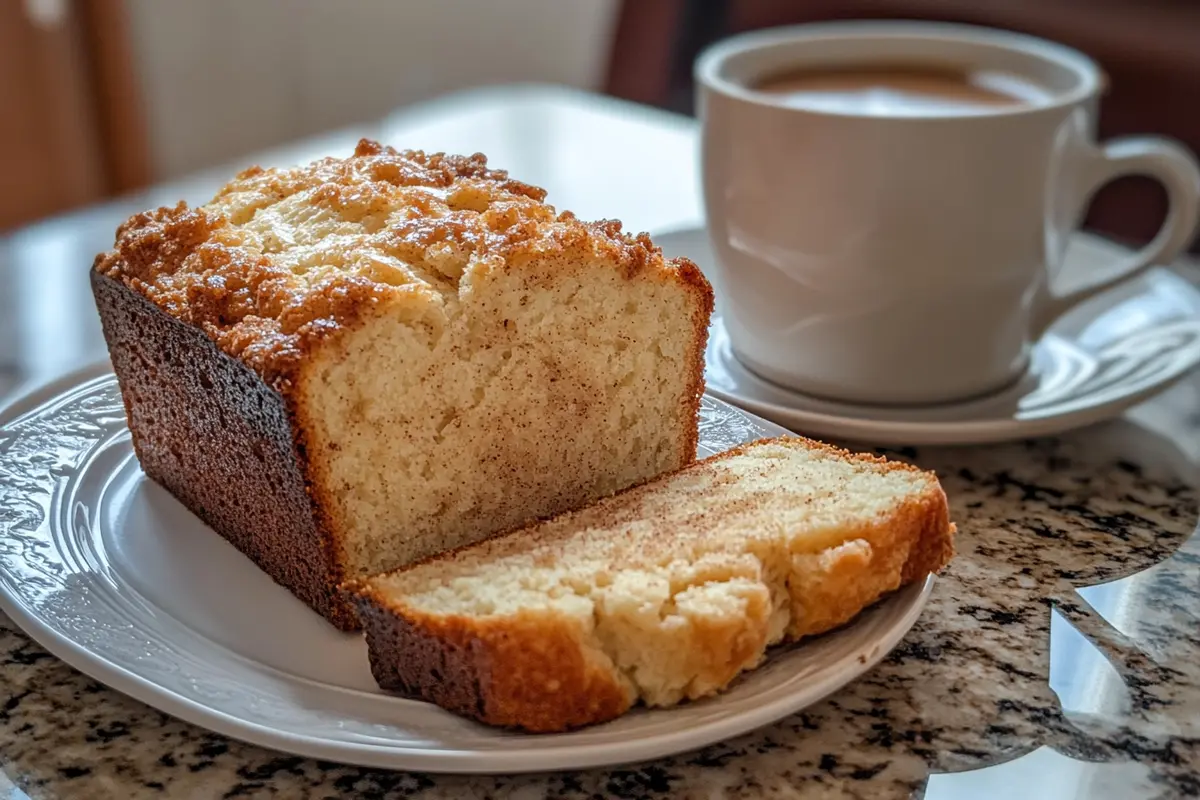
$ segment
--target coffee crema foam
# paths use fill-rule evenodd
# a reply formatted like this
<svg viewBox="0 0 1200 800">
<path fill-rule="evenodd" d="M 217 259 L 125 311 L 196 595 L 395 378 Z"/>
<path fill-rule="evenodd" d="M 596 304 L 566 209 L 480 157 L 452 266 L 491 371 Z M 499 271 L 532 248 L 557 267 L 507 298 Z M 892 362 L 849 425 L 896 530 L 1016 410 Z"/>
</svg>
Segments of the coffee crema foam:
<svg viewBox="0 0 1200 800">
<path fill-rule="evenodd" d="M 756 82 L 752 88 L 756 91 L 778 97 L 787 106 L 799 109 L 870 116 L 945 116 L 968 115 L 1021 107 L 1043 105 L 1051 100 L 1051 91 L 1021 75 L 995 71 L 961 71 L 905 65 L 896 67 L 872 66 L 845 68 L 809 68 L 780 72 Z"/>
</svg>

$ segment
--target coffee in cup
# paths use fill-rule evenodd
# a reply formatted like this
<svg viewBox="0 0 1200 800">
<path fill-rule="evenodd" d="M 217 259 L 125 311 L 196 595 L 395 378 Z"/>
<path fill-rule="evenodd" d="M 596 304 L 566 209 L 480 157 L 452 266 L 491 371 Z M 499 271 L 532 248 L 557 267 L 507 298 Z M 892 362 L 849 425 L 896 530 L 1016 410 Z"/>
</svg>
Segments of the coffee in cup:
<svg viewBox="0 0 1200 800">
<path fill-rule="evenodd" d="M 1053 96 L 1048 90 L 1018 75 L 990 72 L 973 72 L 915 64 L 879 65 L 869 66 L 793 70 L 765 77 L 753 86 L 756 91 L 779 97 L 785 106 L 802 109 L 884 116 L 928 116 L 942 114 L 965 114 L 996 109 L 1039 105 L 1049 102 Z"/>
</svg>

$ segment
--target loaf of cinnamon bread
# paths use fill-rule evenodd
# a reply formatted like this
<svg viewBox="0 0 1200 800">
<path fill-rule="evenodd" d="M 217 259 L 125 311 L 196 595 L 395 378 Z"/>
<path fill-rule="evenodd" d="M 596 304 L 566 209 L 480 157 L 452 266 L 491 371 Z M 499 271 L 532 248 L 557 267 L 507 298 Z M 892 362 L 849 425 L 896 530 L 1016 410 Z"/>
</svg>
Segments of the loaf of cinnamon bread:
<svg viewBox="0 0 1200 800">
<path fill-rule="evenodd" d="M 711 289 L 694 263 L 665 259 L 647 236 L 630 237 L 617 222 L 585 223 L 546 204 L 545 192 L 489 167 L 484 158 L 398 151 L 364 140 L 352 155 L 286 169 L 248 169 L 203 206 L 163 208 L 136 215 L 119 228 L 113 249 L 96 257 L 91 282 L 138 458 L 146 472 L 277 581 L 339 628 L 357 628 L 355 613 L 336 588 L 341 582 L 402 565 L 589 502 L 694 460 Z"/>
</svg>

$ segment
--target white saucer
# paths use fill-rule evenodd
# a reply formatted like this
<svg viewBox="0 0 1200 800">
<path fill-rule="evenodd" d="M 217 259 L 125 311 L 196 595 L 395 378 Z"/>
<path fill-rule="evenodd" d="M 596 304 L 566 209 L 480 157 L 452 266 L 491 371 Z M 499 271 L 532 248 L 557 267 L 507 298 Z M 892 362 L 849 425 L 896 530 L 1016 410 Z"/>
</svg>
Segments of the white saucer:
<svg viewBox="0 0 1200 800">
<path fill-rule="evenodd" d="M 817 399 L 771 383 L 750 372 L 734 355 L 721 316 L 722 305 L 719 290 L 706 358 L 706 379 L 708 392 L 806 435 L 838 438 L 884 445 L 952 444 L 984 443 L 1054 434 L 1110 418 L 1170 386 L 1200 363 L 1200 289 L 1170 269 L 1157 268 L 1083 305 L 1060 319 L 1035 348 L 1029 374 L 1001 393 L 966 402 L 923 407 L 880 407 Z M 1064 284 L 1097 279 L 1125 253 L 1121 247 L 1085 233 L 1073 238 L 1060 280 Z M 687 256 L 710 276 L 713 257 L 704 228 L 691 228 L 654 236 L 667 256 Z"/>
</svg>

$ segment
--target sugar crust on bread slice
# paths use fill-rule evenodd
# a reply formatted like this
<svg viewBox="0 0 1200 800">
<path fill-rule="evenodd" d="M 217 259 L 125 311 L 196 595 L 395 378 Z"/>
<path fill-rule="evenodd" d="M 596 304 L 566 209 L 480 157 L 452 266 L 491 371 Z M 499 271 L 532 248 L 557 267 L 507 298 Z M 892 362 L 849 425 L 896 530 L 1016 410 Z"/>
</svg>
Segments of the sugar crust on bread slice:
<svg viewBox="0 0 1200 800">
<path fill-rule="evenodd" d="M 577 510 L 398 571 L 347 583 L 365 629 L 373 675 L 382 687 L 431 702 L 487 724 L 539 732 L 560 731 L 614 719 L 636 703 L 663 707 L 717 693 L 763 660 L 770 646 L 834 630 L 891 591 L 940 570 L 952 557 L 954 530 L 943 490 L 934 474 L 870 455 L 854 454 L 798 436 L 749 443 Z"/>
</svg>

